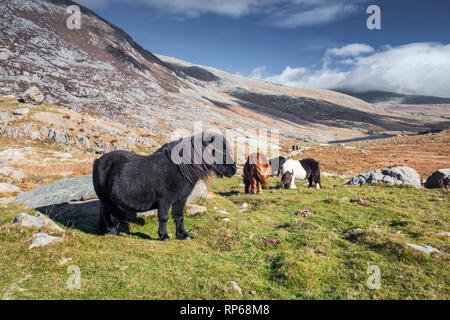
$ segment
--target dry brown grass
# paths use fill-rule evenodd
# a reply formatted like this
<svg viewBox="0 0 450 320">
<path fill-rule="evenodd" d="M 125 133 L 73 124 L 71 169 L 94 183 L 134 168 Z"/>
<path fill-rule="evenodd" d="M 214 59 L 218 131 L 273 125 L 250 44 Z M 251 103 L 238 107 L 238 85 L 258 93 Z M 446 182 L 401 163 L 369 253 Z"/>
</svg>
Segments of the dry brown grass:
<svg viewBox="0 0 450 320">
<path fill-rule="evenodd" d="M 344 148 L 335 145 L 328 147 L 317 147 L 303 152 L 300 157 L 311 157 L 316 159 L 321 162 L 322 170 L 328 172 L 346 176 L 357 174 L 394 165 L 404 165 L 414 168 L 424 179 L 440 168 L 450 168 L 450 132 L 442 134 L 427 136 L 401 137 L 346 144 Z M 355 147 L 355 149 L 349 149 L 346 147 Z"/>
</svg>

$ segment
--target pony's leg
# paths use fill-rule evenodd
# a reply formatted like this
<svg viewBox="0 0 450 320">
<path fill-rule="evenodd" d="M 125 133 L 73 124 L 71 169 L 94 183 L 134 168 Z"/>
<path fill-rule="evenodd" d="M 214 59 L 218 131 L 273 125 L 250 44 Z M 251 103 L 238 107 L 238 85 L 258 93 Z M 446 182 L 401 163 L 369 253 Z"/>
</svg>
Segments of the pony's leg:
<svg viewBox="0 0 450 320">
<path fill-rule="evenodd" d="M 250 186 L 251 188 L 250 183 L 247 179 L 245 182 L 245 193 L 248 193 L 246 194 L 250 193 Z"/>
<path fill-rule="evenodd" d="M 262 184 L 259 182 L 257 182 L 258 192 L 258 194 L 262 194 L 263 193 L 262 190 Z"/>
<path fill-rule="evenodd" d="M 290 189 L 296 189 L 295 181 L 295 177 L 293 176 L 291 180 Z"/>
<path fill-rule="evenodd" d="M 111 211 L 115 209 L 110 205 L 101 200 L 100 201 L 101 206 L 100 209 L 100 213 L 99 230 L 101 234 L 105 234 L 118 235 L 119 224 L 115 226 L 112 222 L 111 215 Z"/>
<path fill-rule="evenodd" d="M 170 204 L 160 204 L 158 207 L 158 212 L 159 228 L 158 230 L 159 240 L 164 241 L 168 241 L 170 240 L 169 236 L 167 232 L 167 223 L 169 216 L 169 214 Z"/>
<path fill-rule="evenodd" d="M 172 207 L 172 215 L 174 219 L 176 226 L 176 238 L 179 240 L 189 240 L 191 239 L 189 235 L 186 231 L 184 227 L 184 209 L 187 199 L 188 198 L 184 199 L 174 203 Z"/>
<path fill-rule="evenodd" d="M 308 188 L 312 188 L 313 186 L 313 178 L 311 174 L 308 178 L 309 183 Z"/>
<path fill-rule="evenodd" d="M 320 172 L 316 172 L 314 176 L 314 180 L 316 184 L 316 188 L 317 190 L 321 189 L 321 183 L 320 176 Z"/>
<path fill-rule="evenodd" d="M 256 193 L 256 182 L 253 178 L 251 188 L 251 193 L 254 194 Z"/>
</svg>

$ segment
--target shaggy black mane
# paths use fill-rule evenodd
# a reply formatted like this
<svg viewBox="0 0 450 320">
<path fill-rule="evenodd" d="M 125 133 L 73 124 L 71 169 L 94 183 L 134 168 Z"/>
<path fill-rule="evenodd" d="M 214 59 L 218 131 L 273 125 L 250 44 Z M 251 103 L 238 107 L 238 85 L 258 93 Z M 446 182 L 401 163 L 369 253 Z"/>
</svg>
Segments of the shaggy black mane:
<svg viewBox="0 0 450 320">
<path fill-rule="evenodd" d="M 212 142 L 203 140 L 203 134 L 199 134 L 194 136 L 180 139 L 163 145 L 157 152 L 165 152 L 171 162 L 177 166 L 184 178 L 194 185 L 200 180 L 202 180 L 214 173 L 216 166 L 214 159 L 208 152 L 204 153 L 204 149 Z M 171 157 L 173 150 L 181 143 L 190 144 L 191 148 L 191 155 L 189 163 L 174 163 Z M 201 159 L 201 163 L 195 163 L 194 159 Z M 224 145 L 228 146 L 224 137 L 222 137 Z M 196 139 L 200 139 L 201 143 L 195 143 Z M 209 164 L 204 161 L 208 160 Z M 182 152 L 179 156 L 183 156 Z"/>
</svg>

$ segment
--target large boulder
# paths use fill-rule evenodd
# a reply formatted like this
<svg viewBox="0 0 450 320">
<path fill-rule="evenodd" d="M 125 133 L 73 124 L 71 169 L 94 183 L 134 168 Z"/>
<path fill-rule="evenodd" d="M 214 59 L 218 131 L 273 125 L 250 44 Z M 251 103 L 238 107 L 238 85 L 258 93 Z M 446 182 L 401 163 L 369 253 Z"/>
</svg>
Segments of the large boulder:
<svg viewBox="0 0 450 320">
<path fill-rule="evenodd" d="M 95 193 L 92 180 L 92 175 L 87 175 L 78 178 L 68 179 L 63 179 L 54 183 L 40 187 L 40 188 L 19 194 L 16 198 L 16 202 L 22 203 L 31 208 L 38 208 L 65 203 L 71 201 L 83 200 L 85 198 L 89 197 L 94 193 Z"/>
<path fill-rule="evenodd" d="M 35 104 L 37 105 L 43 103 L 44 99 L 44 95 L 42 93 L 37 87 L 33 86 L 26 90 L 22 98 L 26 104 L 27 103 Z"/>
<path fill-rule="evenodd" d="M 17 196 L 15 201 L 24 204 L 29 208 L 41 208 L 66 203 L 72 201 L 84 201 L 96 199 L 96 196 L 92 180 L 92 175 L 87 175 L 81 177 L 69 179 L 66 178 L 51 184 L 43 186 L 34 190 L 22 193 Z M 207 188 L 203 181 L 199 181 L 194 188 L 186 203 L 191 203 L 199 200 L 199 199 L 208 197 L 208 193 Z"/>
<path fill-rule="evenodd" d="M 421 188 L 421 182 L 419 174 L 413 169 L 409 167 L 405 166 L 393 166 L 387 168 L 375 170 L 373 171 L 361 174 L 350 179 L 347 183 L 347 185 L 351 185 L 360 186 L 367 183 L 384 183 L 392 185 L 403 184 L 411 185 L 417 188 Z"/>
<path fill-rule="evenodd" d="M 187 203 L 190 203 L 195 202 L 201 199 L 202 198 L 206 198 L 208 197 L 208 193 L 207 188 L 204 182 L 200 180 L 195 186 L 193 190 L 187 200 Z"/>
<path fill-rule="evenodd" d="M 441 169 L 435 172 L 429 177 L 427 179 L 425 183 L 425 187 L 428 188 L 440 188 L 441 186 L 441 181 L 443 181 L 446 179 L 450 179 L 450 168 L 445 168 L 447 169 Z"/>
</svg>

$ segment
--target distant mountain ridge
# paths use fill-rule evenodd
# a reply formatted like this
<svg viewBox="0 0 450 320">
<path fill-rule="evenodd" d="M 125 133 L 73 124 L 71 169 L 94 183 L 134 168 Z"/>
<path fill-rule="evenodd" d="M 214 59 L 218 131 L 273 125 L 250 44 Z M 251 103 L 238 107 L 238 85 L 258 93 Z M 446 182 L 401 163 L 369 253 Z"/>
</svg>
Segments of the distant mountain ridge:
<svg viewBox="0 0 450 320">
<path fill-rule="evenodd" d="M 427 104 L 425 105 L 436 104 L 450 104 L 450 98 L 446 98 L 431 96 L 419 95 L 403 94 L 391 92 L 383 91 L 377 91 L 355 92 L 354 91 L 337 89 L 336 91 L 358 98 L 366 102 L 371 103 L 387 103 L 391 102 L 401 104 L 412 105 Z"/>
<path fill-rule="evenodd" d="M 405 130 L 415 132 L 427 129 L 422 121 L 383 114 L 360 99 L 336 91 L 293 88 L 247 78 L 213 68 L 193 64 L 178 59 L 155 54 L 143 48 L 126 33 L 90 10 L 81 6 L 82 17 L 80 30 L 69 30 L 66 25 L 67 7 L 76 3 L 69 0 L 1 0 L 0 5 L 0 95 L 11 95 L 20 96 L 31 86 L 36 86 L 44 92 L 46 102 L 61 105 L 79 112 L 85 112 L 104 119 L 118 121 L 169 137 L 176 128 L 191 129 L 194 122 L 201 120 L 204 126 L 233 129 L 238 137 L 247 141 L 260 129 L 277 129 L 282 139 L 325 141 L 361 136 L 369 132 Z"/>
</svg>

